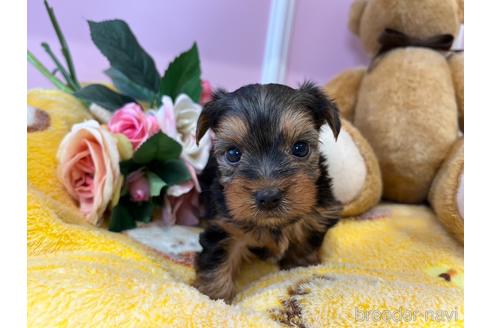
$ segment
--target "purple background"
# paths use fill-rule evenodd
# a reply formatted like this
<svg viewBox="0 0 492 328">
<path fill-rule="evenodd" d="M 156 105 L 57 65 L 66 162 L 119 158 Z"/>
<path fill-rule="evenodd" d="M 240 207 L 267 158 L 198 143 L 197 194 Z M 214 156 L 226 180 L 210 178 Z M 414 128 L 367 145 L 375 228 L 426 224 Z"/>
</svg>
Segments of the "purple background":
<svg viewBox="0 0 492 328">
<path fill-rule="evenodd" d="M 119 18 L 128 22 L 140 43 L 154 59 L 161 74 L 175 56 L 190 47 L 193 41 L 197 41 L 202 61 L 202 78 L 210 80 L 213 85 L 233 89 L 247 83 L 260 81 L 269 14 L 270 1 L 264 0 L 233 1 L 229 0 L 168 0 L 164 1 L 150 0 L 131 1 L 127 0 L 81 1 L 51 0 L 50 4 L 54 7 L 57 17 L 67 39 L 73 56 L 79 79 L 87 82 L 108 81 L 101 71 L 109 67 L 108 62 L 91 42 L 86 20 L 98 21 L 108 19 Z M 287 83 L 294 86 L 308 78 L 323 84 L 345 68 L 368 64 L 357 39 L 348 31 L 347 22 L 351 0 L 334 1 L 318 0 L 297 0 L 286 78 Z M 50 70 L 53 66 L 39 44 L 46 40 L 57 54 L 59 46 L 41 0 L 28 0 L 28 47 Z M 51 87 L 50 83 L 28 64 L 28 87 Z"/>
</svg>

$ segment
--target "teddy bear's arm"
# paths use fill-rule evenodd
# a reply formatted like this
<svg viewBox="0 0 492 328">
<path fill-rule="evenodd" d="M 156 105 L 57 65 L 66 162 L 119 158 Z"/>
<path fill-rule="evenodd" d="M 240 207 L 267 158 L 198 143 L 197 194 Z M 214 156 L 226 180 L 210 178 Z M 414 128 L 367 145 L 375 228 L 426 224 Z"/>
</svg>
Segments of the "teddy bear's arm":
<svg viewBox="0 0 492 328">
<path fill-rule="evenodd" d="M 325 86 L 325 90 L 328 95 L 333 98 L 339 109 L 341 115 L 348 120 L 352 121 L 360 84 L 366 72 L 366 68 L 357 68 L 355 69 L 347 70 L 337 76 Z"/>
<path fill-rule="evenodd" d="M 452 76 L 456 97 L 457 104 L 458 108 L 459 120 L 460 129 L 464 132 L 464 52 L 452 55 L 448 60 Z"/>
<path fill-rule="evenodd" d="M 464 239 L 464 139 L 460 138 L 455 143 L 451 149 L 434 179 L 427 198 L 442 224 L 462 243 Z"/>
</svg>

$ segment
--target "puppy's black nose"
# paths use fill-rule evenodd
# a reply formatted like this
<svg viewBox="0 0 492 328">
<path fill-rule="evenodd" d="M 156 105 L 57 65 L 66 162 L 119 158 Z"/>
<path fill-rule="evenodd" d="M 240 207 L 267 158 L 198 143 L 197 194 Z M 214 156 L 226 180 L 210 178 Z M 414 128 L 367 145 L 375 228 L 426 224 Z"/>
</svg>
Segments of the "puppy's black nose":
<svg viewBox="0 0 492 328">
<path fill-rule="evenodd" d="M 280 190 L 276 188 L 272 188 L 270 189 L 264 189 L 259 191 L 255 193 L 256 200 L 257 207 L 263 210 L 272 210 L 276 208 L 280 205 L 282 194 Z"/>
</svg>

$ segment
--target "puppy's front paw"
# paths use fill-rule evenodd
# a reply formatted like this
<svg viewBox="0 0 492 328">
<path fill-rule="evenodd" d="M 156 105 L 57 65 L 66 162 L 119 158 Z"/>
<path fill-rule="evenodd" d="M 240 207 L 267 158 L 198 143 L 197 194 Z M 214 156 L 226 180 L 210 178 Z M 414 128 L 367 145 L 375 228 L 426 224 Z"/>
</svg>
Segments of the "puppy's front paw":
<svg viewBox="0 0 492 328">
<path fill-rule="evenodd" d="M 288 254 L 279 261 L 279 266 L 281 270 L 286 270 L 297 267 L 303 267 L 307 266 L 320 264 L 320 257 L 319 252 L 316 251 L 302 256 L 299 256 Z"/>
<path fill-rule="evenodd" d="M 192 285 L 194 287 L 198 289 L 202 293 L 208 296 L 212 299 L 222 299 L 228 304 L 230 304 L 235 294 L 233 282 L 228 280 L 217 278 L 206 278 L 198 276 Z"/>
</svg>

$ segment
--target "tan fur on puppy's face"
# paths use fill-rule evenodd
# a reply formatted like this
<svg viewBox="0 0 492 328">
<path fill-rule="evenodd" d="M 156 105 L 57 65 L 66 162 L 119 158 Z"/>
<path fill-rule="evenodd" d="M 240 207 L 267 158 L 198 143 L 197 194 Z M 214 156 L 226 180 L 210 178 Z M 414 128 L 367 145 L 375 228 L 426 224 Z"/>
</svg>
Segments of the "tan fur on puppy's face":
<svg viewBox="0 0 492 328">
<path fill-rule="evenodd" d="M 316 203 L 317 190 L 316 183 L 319 176 L 319 159 L 318 144 L 319 134 L 311 117 L 300 109 L 286 109 L 280 114 L 272 115 L 277 126 L 272 126 L 268 135 L 258 135 L 254 128 L 254 123 L 242 121 L 239 117 L 232 116 L 224 118 L 216 132 L 216 157 L 221 171 L 226 203 L 234 219 L 262 226 L 274 226 L 282 224 L 311 212 Z M 265 212 L 257 208 L 255 197 L 255 193 L 266 188 L 278 188 L 282 193 L 282 200 L 279 207 L 273 211 Z M 243 154 L 240 162 L 236 165 L 228 163 L 224 158 L 225 151 L 231 146 L 238 147 Z M 303 158 L 296 157 L 292 153 L 292 146 L 299 141 L 303 141 L 309 144 L 309 154 Z M 256 144 L 250 138 L 260 138 L 263 144 Z"/>
<path fill-rule="evenodd" d="M 302 110 L 292 110 L 287 111 L 283 113 L 280 119 L 280 133 L 286 140 L 290 140 L 293 144 L 295 141 L 309 139 L 313 141 L 319 139 L 319 134 L 316 130 L 313 123 L 312 118 L 307 115 L 308 114 L 302 112 Z"/>
<path fill-rule="evenodd" d="M 224 143 L 236 144 L 240 144 L 244 139 L 247 135 L 248 131 L 247 123 L 243 121 L 240 117 L 234 116 L 229 116 L 224 118 L 216 132 L 216 134 L 219 140 Z"/>
<path fill-rule="evenodd" d="M 225 186 L 224 190 L 226 197 L 226 202 L 230 210 L 232 215 L 237 221 L 242 222 L 252 223 L 258 226 L 267 226 L 271 227 L 293 222 L 292 220 L 296 219 L 311 212 L 316 203 L 316 189 L 315 180 L 311 177 L 301 174 L 299 174 L 290 179 L 285 179 L 274 183 L 263 181 L 254 182 L 240 178 L 233 179 L 230 183 Z M 284 197 L 278 210 L 266 215 L 257 209 L 254 197 L 255 192 L 266 187 L 277 187 L 283 191 Z"/>
</svg>

